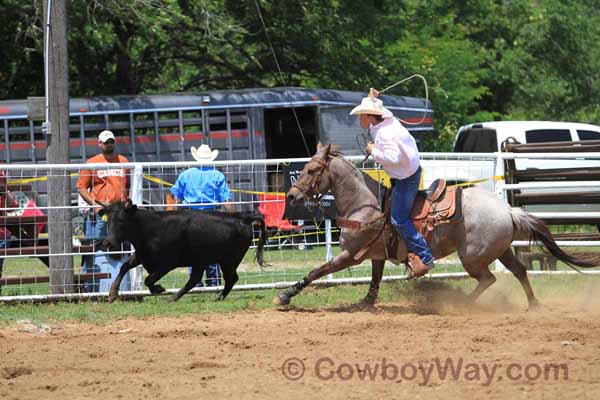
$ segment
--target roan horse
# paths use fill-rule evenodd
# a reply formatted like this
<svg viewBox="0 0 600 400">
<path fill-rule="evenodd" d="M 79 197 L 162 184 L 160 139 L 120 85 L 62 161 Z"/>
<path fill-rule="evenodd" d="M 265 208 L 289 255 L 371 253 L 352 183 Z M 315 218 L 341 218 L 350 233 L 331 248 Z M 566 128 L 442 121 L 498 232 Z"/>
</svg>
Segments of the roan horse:
<svg viewBox="0 0 600 400">
<path fill-rule="evenodd" d="M 518 279 L 524 290 L 530 307 L 538 305 L 528 279 L 526 269 L 511 249 L 511 242 L 516 239 L 541 242 L 553 256 L 571 266 L 575 265 L 588 268 L 600 265 L 600 257 L 595 256 L 579 257 L 565 253 L 557 244 L 543 221 L 523 211 L 513 210 L 494 193 L 473 187 L 462 191 L 463 218 L 460 222 L 440 225 L 431 233 L 429 244 L 435 258 L 440 259 L 456 251 L 466 271 L 479 282 L 469 297 L 474 302 L 496 279 L 489 269 L 489 264 L 498 259 Z M 328 145 L 320 148 L 304 168 L 300 176 L 286 195 L 291 205 L 332 190 L 339 216 L 364 223 L 381 219 L 383 214 L 376 196 L 367 186 L 364 175 L 350 162 Z M 398 246 L 397 254 L 388 256 L 383 236 L 375 230 L 354 230 L 342 228 L 340 239 L 341 253 L 332 260 L 313 270 L 302 280 L 287 289 L 278 293 L 273 300 L 274 304 L 286 305 L 307 285 L 325 275 L 339 271 L 368 259 L 372 259 L 372 278 L 369 290 L 361 305 L 366 306 L 373 305 L 377 297 L 386 259 L 405 260 L 407 256 L 405 245 Z M 372 243 L 366 252 L 358 257 L 354 257 L 367 243 Z"/>
</svg>

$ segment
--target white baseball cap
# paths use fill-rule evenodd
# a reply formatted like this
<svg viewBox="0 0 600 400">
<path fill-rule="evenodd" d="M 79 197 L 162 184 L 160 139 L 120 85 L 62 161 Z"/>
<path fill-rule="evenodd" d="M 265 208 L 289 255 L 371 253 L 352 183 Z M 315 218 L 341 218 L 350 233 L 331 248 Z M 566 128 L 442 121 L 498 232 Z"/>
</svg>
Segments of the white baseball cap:
<svg viewBox="0 0 600 400">
<path fill-rule="evenodd" d="M 106 143 L 109 139 L 115 140 L 115 137 L 113 133 L 109 130 L 105 130 L 101 132 L 98 137 L 99 142 L 104 143 Z"/>
</svg>

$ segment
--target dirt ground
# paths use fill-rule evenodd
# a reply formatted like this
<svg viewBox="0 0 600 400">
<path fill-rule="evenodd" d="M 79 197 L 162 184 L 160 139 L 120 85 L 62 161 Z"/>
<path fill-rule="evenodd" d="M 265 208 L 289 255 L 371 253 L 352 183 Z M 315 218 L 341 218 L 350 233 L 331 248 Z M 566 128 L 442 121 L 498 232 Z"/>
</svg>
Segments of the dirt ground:
<svg viewBox="0 0 600 400">
<path fill-rule="evenodd" d="M 379 304 L 371 311 L 358 311 L 351 307 L 329 308 L 316 310 L 298 308 L 218 314 L 201 314 L 193 317 L 171 318 L 125 319 L 106 325 L 64 324 L 35 329 L 20 323 L 0 330 L 0 399 L 185 399 L 214 398 L 288 399 L 320 397 L 324 399 L 405 398 L 418 399 L 459 398 L 600 399 L 600 304 L 596 298 L 546 300 L 542 309 L 534 311 L 496 299 L 475 307 L 466 305 L 448 287 L 429 291 L 431 297 Z"/>
</svg>

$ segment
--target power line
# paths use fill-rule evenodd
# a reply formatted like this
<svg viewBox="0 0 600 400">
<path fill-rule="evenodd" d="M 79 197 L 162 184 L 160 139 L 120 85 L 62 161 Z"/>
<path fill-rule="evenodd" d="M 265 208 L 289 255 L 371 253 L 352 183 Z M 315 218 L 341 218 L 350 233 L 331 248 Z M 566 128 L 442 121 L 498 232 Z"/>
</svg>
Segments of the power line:
<svg viewBox="0 0 600 400">
<path fill-rule="evenodd" d="M 274 58 L 277 69 L 282 83 L 284 87 L 287 87 L 287 84 L 274 49 L 271 39 L 268 33 L 267 28 L 265 23 L 257 0 L 255 0 L 255 3 L 259 18 L 261 22 L 272 54 Z M 310 151 L 298 117 L 296 112 L 295 107 L 291 106 L 294 115 L 297 126 L 308 156 L 310 157 L 312 155 Z M 287 95 L 284 93 L 284 97 Z"/>
</svg>

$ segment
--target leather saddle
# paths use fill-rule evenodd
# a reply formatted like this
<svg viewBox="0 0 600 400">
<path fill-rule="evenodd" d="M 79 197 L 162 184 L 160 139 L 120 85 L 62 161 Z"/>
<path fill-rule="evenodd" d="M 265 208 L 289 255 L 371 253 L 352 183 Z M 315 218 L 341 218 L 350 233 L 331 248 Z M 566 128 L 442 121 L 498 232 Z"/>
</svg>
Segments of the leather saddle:
<svg viewBox="0 0 600 400">
<path fill-rule="evenodd" d="M 461 221 L 463 217 L 462 206 L 462 188 L 454 186 L 446 187 L 446 180 L 438 179 L 431 183 L 430 188 L 418 192 L 411 213 L 411 219 L 415 227 L 428 243 L 430 243 L 431 232 L 439 225 L 447 223 L 455 223 Z M 385 233 L 387 251 L 389 255 L 394 255 L 398 254 L 398 248 L 401 240 L 399 234 L 390 225 Z M 386 212 L 390 212 L 389 208 L 391 201 L 391 197 L 385 200 L 387 205 Z"/>
<path fill-rule="evenodd" d="M 437 226 L 447 223 L 455 223 L 461 221 L 463 217 L 462 210 L 462 188 L 455 186 L 447 187 L 444 179 L 437 179 L 432 183 L 428 189 L 418 192 L 411 213 L 411 218 L 415 227 L 427 241 L 430 234 Z"/>
</svg>

